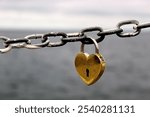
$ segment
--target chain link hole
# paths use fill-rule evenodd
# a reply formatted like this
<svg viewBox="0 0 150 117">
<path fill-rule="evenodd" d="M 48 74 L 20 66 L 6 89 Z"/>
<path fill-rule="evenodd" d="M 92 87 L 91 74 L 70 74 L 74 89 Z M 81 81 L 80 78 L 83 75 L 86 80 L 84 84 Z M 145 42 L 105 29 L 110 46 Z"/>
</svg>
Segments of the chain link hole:
<svg viewBox="0 0 150 117">
<path fill-rule="evenodd" d="M 124 25 L 119 28 L 123 29 L 123 32 L 126 33 L 134 32 L 135 31 L 134 27 L 137 25 L 134 24 L 127 24 L 129 25 Z"/>
<path fill-rule="evenodd" d="M 42 39 L 41 41 L 41 38 L 36 38 L 38 39 L 30 39 L 31 44 L 37 44 L 41 43 Z"/>
<path fill-rule="evenodd" d="M 47 37 L 47 38 L 50 42 L 51 43 L 56 43 L 60 41 L 62 37 L 63 36 L 50 36 L 52 37 Z"/>
</svg>

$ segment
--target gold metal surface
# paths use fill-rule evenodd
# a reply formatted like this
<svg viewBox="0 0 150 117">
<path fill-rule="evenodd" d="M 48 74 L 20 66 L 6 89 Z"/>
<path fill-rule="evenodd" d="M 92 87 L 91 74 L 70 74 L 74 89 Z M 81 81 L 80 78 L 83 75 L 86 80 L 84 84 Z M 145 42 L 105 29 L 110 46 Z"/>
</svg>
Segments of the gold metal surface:
<svg viewBox="0 0 150 117">
<path fill-rule="evenodd" d="M 97 81 L 98 80 L 99 80 L 103 73 L 105 69 L 105 62 L 101 54 L 95 53 L 97 54 L 92 54 L 90 55 L 86 53 L 81 52 L 79 53 L 78 53 L 75 59 L 75 66 L 78 73 L 81 78 L 85 84 L 90 85 L 91 85 Z"/>
</svg>

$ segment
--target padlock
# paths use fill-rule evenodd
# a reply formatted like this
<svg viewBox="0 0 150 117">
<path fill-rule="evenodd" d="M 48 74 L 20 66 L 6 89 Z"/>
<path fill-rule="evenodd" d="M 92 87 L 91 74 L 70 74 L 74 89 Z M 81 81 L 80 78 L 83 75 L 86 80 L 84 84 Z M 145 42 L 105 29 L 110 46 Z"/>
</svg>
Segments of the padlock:
<svg viewBox="0 0 150 117">
<path fill-rule="evenodd" d="M 76 70 L 78 73 L 80 77 L 85 84 L 90 85 L 94 84 L 97 80 L 99 80 L 103 73 L 105 69 L 106 64 L 104 59 L 102 55 L 99 53 L 99 49 L 98 44 L 95 40 L 96 39 L 89 38 L 87 38 L 92 40 L 94 45 L 95 45 L 95 54 L 90 54 L 89 56 L 89 54 L 84 52 L 84 43 L 81 44 L 81 50 L 77 55 L 75 59 L 75 66 Z"/>
</svg>

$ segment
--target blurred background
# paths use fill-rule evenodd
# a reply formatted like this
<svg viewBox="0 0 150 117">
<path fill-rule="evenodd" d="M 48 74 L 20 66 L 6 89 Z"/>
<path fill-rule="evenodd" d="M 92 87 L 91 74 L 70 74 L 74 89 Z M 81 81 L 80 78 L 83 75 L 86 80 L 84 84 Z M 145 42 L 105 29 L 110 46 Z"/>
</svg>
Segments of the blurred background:
<svg viewBox="0 0 150 117">
<path fill-rule="evenodd" d="M 80 42 L 73 43 L 69 43 L 64 46 L 56 48 L 46 48 L 34 50 L 22 49 L 14 49 L 7 53 L 0 55 L 0 99 L 150 99 L 150 45 L 149 47 L 150 28 L 144 30 L 142 30 L 141 34 L 135 37 L 123 39 L 115 35 L 107 36 L 103 42 L 99 43 L 100 50 L 106 61 L 107 67 L 101 79 L 92 86 L 86 86 L 81 80 L 76 72 L 74 65 L 74 59 L 80 48 Z M 51 32 L 78 32 L 87 27 L 99 26 L 105 29 L 110 29 L 115 28 L 118 22 L 122 21 L 135 19 L 142 23 L 150 22 L 150 0 L 125 0 L 123 1 L 117 0 L 44 0 L 0 0 L 0 36 L 4 36 L 12 38 L 25 37 L 26 35 Z M 94 52 L 93 44 L 86 46 L 86 50 Z"/>
</svg>

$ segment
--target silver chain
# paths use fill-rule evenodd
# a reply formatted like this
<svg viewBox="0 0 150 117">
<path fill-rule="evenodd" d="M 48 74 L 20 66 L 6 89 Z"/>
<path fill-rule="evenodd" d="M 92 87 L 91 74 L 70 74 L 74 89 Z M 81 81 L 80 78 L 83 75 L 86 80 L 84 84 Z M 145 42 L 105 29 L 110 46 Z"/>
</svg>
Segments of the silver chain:
<svg viewBox="0 0 150 117">
<path fill-rule="evenodd" d="M 99 27 L 94 27 L 86 28 L 80 31 L 81 32 L 73 33 L 56 32 L 52 32 L 45 34 L 37 34 L 29 35 L 23 38 L 13 39 L 7 38 L 9 37 L 0 36 L 0 40 L 4 46 L 5 47 L 0 49 L 0 53 L 5 53 L 9 51 L 14 48 L 22 48 L 33 49 L 37 49 L 45 47 L 55 47 L 62 46 L 69 42 L 75 42 L 80 41 L 85 44 L 91 44 L 94 42 L 91 42 L 89 38 L 90 38 L 87 34 L 87 33 L 92 32 L 98 32 L 97 34 L 97 38 L 95 39 L 98 43 L 104 40 L 106 35 L 111 35 L 115 34 L 120 37 L 133 37 L 139 34 L 140 34 L 141 30 L 145 28 L 150 28 L 150 23 L 140 24 L 139 23 L 137 20 L 126 20 L 128 21 L 123 21 L 118 23 L 116 27 L 117 28 L 107 30 L 103 30 L 103 28 Z M 125 31 L 126 30 L 120 27 L 127 25 L 132 25 L 130 24 L 134 25 L 133 27 L 133 31 L 131 32 L 126 33 Z M 51 42 L 50 38 L 54 37 L 53 38 L 59 37 L 60 39 L 60 41 L 55 42 Z M 33 45 L 31 40 L 38 40 L 36 39 L 40 39 L 41 43 L 34 44 Z"/>
</svg>

